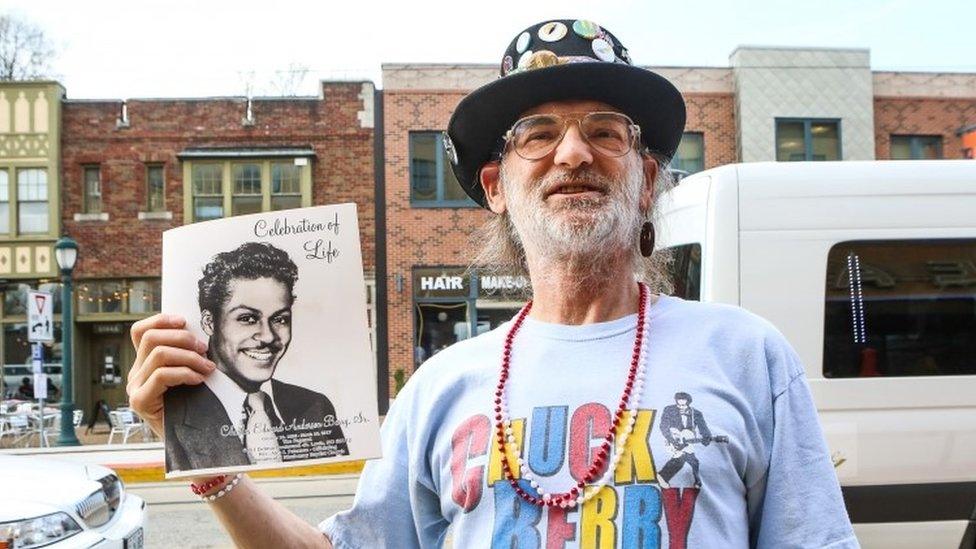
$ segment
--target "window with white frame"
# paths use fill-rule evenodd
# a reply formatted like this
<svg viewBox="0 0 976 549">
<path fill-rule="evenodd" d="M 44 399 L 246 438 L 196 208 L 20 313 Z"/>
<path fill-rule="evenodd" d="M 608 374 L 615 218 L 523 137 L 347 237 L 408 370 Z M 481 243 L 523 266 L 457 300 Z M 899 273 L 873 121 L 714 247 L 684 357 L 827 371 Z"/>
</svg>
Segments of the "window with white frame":
<svg viewBox="0 0 976 549">
<path fill-rule="evenodd" d="M 20 234 L 43 234 L 49 232 L 48 178 L 46 168 L 24 168 L 17 170 L 18 227 Z"/>
<path fill-rule="evenodd" d="M 10 231 L 10 203 L 9 172 L 0 168 L 0 234 L 8 234 Z"/>
</svg>

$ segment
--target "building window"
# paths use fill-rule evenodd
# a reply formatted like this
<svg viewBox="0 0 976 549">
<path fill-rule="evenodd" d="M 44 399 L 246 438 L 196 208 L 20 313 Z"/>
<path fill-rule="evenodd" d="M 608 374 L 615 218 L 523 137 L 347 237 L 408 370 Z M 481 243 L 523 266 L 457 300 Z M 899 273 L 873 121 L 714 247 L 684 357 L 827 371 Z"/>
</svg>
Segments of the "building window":
<svg viewBox="0 0 976 549">
<path fill-rule="evenodd" d="M 840 122 L 836 120 L 798 119 L 776 119 L 776 161 L 828 161 L 841 159 Z"/>
<path fill-rule="evenodd" d="M 469 198 L 458 182 L 445 155 L 442 144 L 442 135 L 438 132 L 409 132 L 410 179 L 410 201 L 412 206 L 427 207 L 478 207 L 476 203 Z"/>
<path fill-rule="evenodd" d="M 9 175 L 8 171 L 4 169 L 0 169 L 0 234 L 9 234 L 10 230 L 10 220 Z"/>
<path fill-rule="evenodd" d="M 7 317 L 12 316 L 26 316 L 27 310 L 28 292 L 34 288 L 30 285 L 25 283 L 8 283 L 3 290 L 3 316 Z M 62 289 L 60 283 L 41 282 L 37 286 L 37 290 L 52 294 L 52 301 L 53 313 L 57 315 L 61 314 L 61 295 Z"/>
<path fill-rule="evenodd" d="M 83 212 L 93 214 L 101 213 L 102 209 L 101 197 L 100 170 L 100 166 L 87 166 L 83 168 L 84 175 L 83 188 Z"/>
<path fill-rule="evenodd" d="M 148 279 L 144 280 L 135 280 L 129 281 L 127 290 L 128 298 L 128 312 L 135 314 L 149 314 L 157 312 L 161 310 L 161 283 L 160 279 Z"/>
<path fill-rule="evenodd" d="M 923 159 L 927 160 L 943 158 L 942 149 L 942 136 L 937 135 L 933 136 L 917 135 L 892 135 L 890 146 L 890 158 L 895 160 L 916 159 Z"/>
<path fill-rule="evenodd" d="M 838 243 L 831 248 L 827 257 L 823 372 L 826 377 L 840 378 L 890 376 L 976 375 L 976 338 L 972 338 L 976 330 L 976 240 L 972 239 L 856 241 Z"/>
<path fill-rule="evenodd" d="M 673 260 L 670 264 L 669 272 L 674 288 L 672 295 L 680 297 L 686 300 L 692 300 L 699 301 L 701 297 L 701 246 L 697 243 L 681 245 L 670 248 Z"/>
<path fill-rule="evenodd" d="M 83 315 L 116 314 L 151 314 L 160 310 L 161 292 L 160 279 L 125 280 L 115 279 L 106 280 L 83 280 L 78 282 L 77 292 L 78 314 Z"/>
<path fill-rule="evenodd" d="M 192 208 L 186 211 L 188 222 L 202 221 L 224 217 L 228 212 L 232 215 L 240 215 L 302 207 L 311 205 L 311 168 L 307 158 L 299 157 L 286 160 L 274 159 L 237 160 L 220 162 L 188 162 L 188 172 L 192 179 Z"/>
<path fill-rule="evenodd" d="M 17 170 L 18 229 L 21 234 L 43 234 L 49 232 L 48 185 L 47 178 L 47 170 L 43 168 L 27 168 Z"/>
<path fill-rule="evenodd" d="M 699 132 L 685 132 L 681 140 L 670 165 L 673 170 L 679 170 L 688 174 L 695 173 L 704 170 L 703 134 Z"/>
<path fill-rule="evenodd" d="M 271 209 L 275 211 L 301 207 L 301 167 L 293 163 L 273 162 L 271 166 Z"/>
<path fill-rule="evenodd" d="M 193 221 L 202 221 L 221 218 L 224 216 L 223 202 L 222 175 L 223 168 L 221 164 L 193 164 L 192 169 L 193 203 Z"/>
<path fill-rule="evenodd" d="M 159 163 L 154 165 L 147 165 L 147 207 L 149 212 L 160 212 L 165 211 L 165 192 L 164 167 Z"/>
<path fill-rule="evenodd" d="M 262 211 L 262 204 L 261 165 L 253 163 L 233 164 L 232 169 L 233 192 L 232 199 L 232 215 L 240 215 L 258 213 Z"/>
</svg>

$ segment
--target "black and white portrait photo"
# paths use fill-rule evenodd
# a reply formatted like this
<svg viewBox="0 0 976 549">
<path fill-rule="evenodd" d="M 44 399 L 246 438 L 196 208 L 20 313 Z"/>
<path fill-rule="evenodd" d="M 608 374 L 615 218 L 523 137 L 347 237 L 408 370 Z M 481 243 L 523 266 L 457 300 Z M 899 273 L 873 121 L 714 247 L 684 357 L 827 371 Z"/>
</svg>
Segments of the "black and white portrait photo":
<svg viewBox="0 0 976 549">
<path fill-rule="evenodd" d="M 166 284 L 167 251 L 176 249 L 175 240 L 164 238 L 164 311 L 169 287 L 178 292 L 174 311 L 184 315 L 207 344 L 206 355 L 217 367 L 200 385 L 183 385 L 169 390 L 165 395 L 166 472 L 177 473 L 278 467 L 290 464 L 369 457 L 373 451 L 368 430 L 377 430 L 375 393 L 363 392 L 348 405 L 336 401 L 358 389 L 355 377 L 371 372 L 372 362 L 357 365 L 347 358 L 356 353 L 356 339 L 330 337 L 344 323 L 341 316 L 321 314 L 329 310 L 329 293 L 334 301 L 349 293 L 330 274 L 347 252 L 358 257 L 337 238 L 346 230 L 337 213 L 328 216 L 326 207 L 281 212 L 291 219 L 264 214 L 206 223 L 236 225 L 245 241 L 211 255 L 203 264 L 186 257 L 172 273 L 198 274 L 192 288 Z M 195 297 L 193 314 L 185 314 L 187 292 Z M 367 455 L 351 456 L 359 441 Z M 348 312 L 349 321 L 358 320 L 359 310 Z M 315 251 L 320 248 L 332 251 L 324 257 Z M 362 287 L 362 278 L 351 282 Z M 300 221 L 294 216 L 307 211 Z"/>
</svg>

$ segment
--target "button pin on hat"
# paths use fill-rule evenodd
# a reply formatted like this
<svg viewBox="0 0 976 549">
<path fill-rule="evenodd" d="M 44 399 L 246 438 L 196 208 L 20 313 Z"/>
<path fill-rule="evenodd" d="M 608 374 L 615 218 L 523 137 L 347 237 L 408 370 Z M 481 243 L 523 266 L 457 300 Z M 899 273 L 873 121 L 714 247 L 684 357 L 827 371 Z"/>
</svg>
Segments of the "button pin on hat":
<svg viewBox="0 0 976 549">
<path fill-rule="evenodd" d="M 457 154 L 456 149 L 452 140 L 447 132 L 443 132 L 442 137 L 442 144 L 444 151 L 452 165 L 458 165 L 458 158 Z"/>
<path fill-rule="evenodd" d="M 510 55 L 506 55 L 503 60 L 502 65 L 502 69 L 503 75 L 507 74 L 513 69 L 514 65 L 513 59 Z"/>
<path fill-rule="evenodd" d="M 576 34 L 586 39 L 592 39 L 598 36 L 602 29 L 596 24 L 591 21 L 585 20 L 576 20 L 573 25 L 573 29 Z"/>
<path fill-rule="evenodd" d="M 592 43 L 592 49 L 594 53 L 601 61 L 610 62 L 614 61 L 616 57 L 611 44 L 602 38 L 595 38 Z"/>
<path fill-rule="evenodd" d="M 531 41 L 531 37 L 530 33 L 526 31 L 520 34 L 516 42 L 516 52 L 520 54 L 526 51 Z"/>
<path fill-rule="evenodd" d="M 538 31 L 538 35 L 540 39 L 546 42 L 555 42 L 565 37 L 568 31 L 566 25 L 561 22 L 556 21 L 547 23 L 541 26 Z"/>
</svg>

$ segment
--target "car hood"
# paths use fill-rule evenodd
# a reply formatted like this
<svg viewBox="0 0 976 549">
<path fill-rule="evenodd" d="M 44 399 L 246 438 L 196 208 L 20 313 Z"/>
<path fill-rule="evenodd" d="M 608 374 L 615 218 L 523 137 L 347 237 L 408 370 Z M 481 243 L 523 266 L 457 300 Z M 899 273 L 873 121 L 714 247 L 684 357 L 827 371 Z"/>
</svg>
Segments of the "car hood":
<svg viewBox="0 0 976 549">
<path fill-rule="evenodd" d="M 101 489 L 101 484 L 96 480 L 112 472 L 108 468 L 36 456 L 26 457 L 0 455 L 0 484 L 4 495 L 0 500 L 0 522 L 31 517 L 59 511 L 75 513 L 75 505 L 94 492 Z"/>
</svg>

